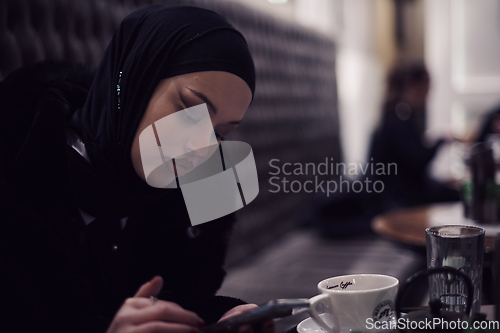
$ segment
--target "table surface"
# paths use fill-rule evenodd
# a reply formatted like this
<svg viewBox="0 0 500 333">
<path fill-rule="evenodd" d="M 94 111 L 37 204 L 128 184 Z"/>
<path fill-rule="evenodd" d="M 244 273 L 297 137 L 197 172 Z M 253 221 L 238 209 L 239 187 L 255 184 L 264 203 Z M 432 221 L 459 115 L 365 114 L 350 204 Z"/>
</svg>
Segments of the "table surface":
<svg viewBox="0 0 500 333">
<path fill-rule="evenodd" d="M 433 225 L 431 222 L 438 214 L 442 214 L 451 208 L 450 204 L 436 204 L 428 206 L 401 209 L 389 212 L 375 217 L 372 223 L 372 229 L 378 234 L 391 240 L 407 245 L 424 248 L 426 244 L 425 229 Z M 489 253 L 493 251 L 495 242 L 495 238 L 491 236 L 486 235 L 485 240 L 485 252 Z"/>
</svg>

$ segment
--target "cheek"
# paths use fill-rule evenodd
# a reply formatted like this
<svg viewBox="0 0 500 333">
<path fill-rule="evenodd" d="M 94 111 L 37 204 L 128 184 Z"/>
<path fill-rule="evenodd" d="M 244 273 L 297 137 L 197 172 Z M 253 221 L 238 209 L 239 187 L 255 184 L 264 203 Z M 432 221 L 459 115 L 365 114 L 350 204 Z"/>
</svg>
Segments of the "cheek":
<svg viewBox="0 0 500 333">
<path fill-rule="evenodd" d="M 162 148 L 165 158 L 172 158 L 180 155 L 184 153 L 184 148 L 186 144 L 187 140 L 186 134 L 182 131 L 182 127 L 176 120 L 166 121 L 157 122 L 155 125 L 157 137 Z"/>
<path fill-rule="evenodd" d="M 174 115 L 172 115 L 155 123 L 156 132 L 165 157 L 175 158 L 188 152 L 206 148 L 208 146 L 217 144 L 213 128 L 207 116 L 206 120 L 195 123 L 189 122 L 184 119 L 181 112 Z"/>
</svg>

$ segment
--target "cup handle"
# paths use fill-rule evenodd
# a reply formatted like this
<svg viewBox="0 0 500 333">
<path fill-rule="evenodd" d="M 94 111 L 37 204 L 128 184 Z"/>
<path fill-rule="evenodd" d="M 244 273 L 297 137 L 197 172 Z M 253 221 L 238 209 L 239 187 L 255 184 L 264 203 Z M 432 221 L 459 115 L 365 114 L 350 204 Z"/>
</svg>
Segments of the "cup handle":
<svg viewBox="0 0 500 333">
<path fill-rule="evenodd" d="M 320 294 L 310 299 L 310 303 L 309 312 L 310 315 L 317 324 L 326 330 L 331 333 L 340 333 L 339 327 L 337 323 L 335 319 L 334 323 L 333 327 L 328 326 L 319 315 L 317 311 L 317 306 L 321 303 L 328 300 L 329 299 L 329 295 L 325 294 Z"/>
</svg>

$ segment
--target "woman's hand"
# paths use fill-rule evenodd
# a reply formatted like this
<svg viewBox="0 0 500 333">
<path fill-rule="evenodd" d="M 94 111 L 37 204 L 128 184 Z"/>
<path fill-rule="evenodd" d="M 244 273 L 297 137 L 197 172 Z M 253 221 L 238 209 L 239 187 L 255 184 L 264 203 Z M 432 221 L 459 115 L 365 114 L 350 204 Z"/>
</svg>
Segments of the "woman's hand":
<svg viewBox="0 0 500 333">
<path fill-rule="evenodd" d="M 107 332 L 108 333 L 157 333 L 161 332 L 170 333 L 199 333 L 199 328 L 204 325 L 204 321 L 193 312 L 184 309 L 175 303 L 160 300 L 152 301 L 150 297 L 158 295 L 162 288 L 163 284 L 163 279 L 159 276 L 155 276 L 152 280 L 142 285 L 135 295 L 135 296 L 126 300 L 115 316 Z"/>
<path fill-rule="evenodd" d="M 265 321 L 261 324 L 259 326 L 247 324 L 242 325 L 238 328 L 237 333 L 274 333 L 274 321 L 271 319 Z M 258 307 L 256 304 L 243 304 L 245 305 L 240 305 L 233 308 L 226 312 L 219 320 L 219 322 L 229 318 L 240 314 L 246 311 L 248 311 Z"/>
</svg>

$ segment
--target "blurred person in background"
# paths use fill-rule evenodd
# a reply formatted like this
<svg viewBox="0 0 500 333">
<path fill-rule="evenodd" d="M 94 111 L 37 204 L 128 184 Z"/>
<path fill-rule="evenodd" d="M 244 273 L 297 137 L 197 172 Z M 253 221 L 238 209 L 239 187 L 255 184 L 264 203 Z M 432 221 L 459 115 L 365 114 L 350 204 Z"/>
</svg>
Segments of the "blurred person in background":
<svg viewBox="0 0 500 333">
<path fill-rule="evenodd" d="M 396 66 L 389 75 L 387 90 L 381 121 L 372 138 L 369 160 L 370 163 L 382 163 L 386 166 L 390 163 L 397 163 L 397 173 L 377 175 L 378 179 L 384 182 L 385 188 L 381 195 L 383 210 L 420 205 L 436 202 L 459 201 L 459 195 L 457 191 L 431 178 L 428 174 L 428 168 L 429 164 L 435 156 L 438 149 L 446 140 L 442 138 L 431 144 L 425 137 L 426 106 L 430 83 L 430 76 L 425 66 L 420 61 Z"/>
<path fill-rule="evenodd" d="M 475 141 L 478 142 L 486 142 L 490 139 L 492 135 L 496 136 L 500 135 L 500 105 L 488 112 L 483 121 L 482 125 Z"/>
</svg>

